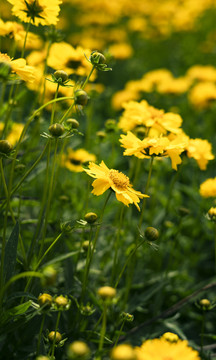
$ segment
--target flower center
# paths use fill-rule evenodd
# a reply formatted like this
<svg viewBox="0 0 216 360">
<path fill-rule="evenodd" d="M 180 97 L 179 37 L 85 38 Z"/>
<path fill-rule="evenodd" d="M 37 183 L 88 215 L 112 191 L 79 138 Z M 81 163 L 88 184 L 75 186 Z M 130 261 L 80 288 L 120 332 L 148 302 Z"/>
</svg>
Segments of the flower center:
<svg viewBox="0 0 216 360">
<path fill-rule="evenodd" d="M 129 178 L 125 175 L 117 170 L 115 170 L 111 169 L 109 172 L 109 177 L 112 181 L 116 187 L 117 187 L 121 190 L 126 190 L 130 183 L 129 180 Z"/>
<path fill-rule="evenodd" d="M 28 2 L 25 0 L 24 1 L 27 9 L 22 11 L 26 12 L 27 16 L 31 18 L 34 23 L 35 16 L 36 17 L 43 18 L 40 14 L 42 11 L 43 13 L 43 8 L 39 5 L 37 0 L 35 0 Z"/>
</svg>

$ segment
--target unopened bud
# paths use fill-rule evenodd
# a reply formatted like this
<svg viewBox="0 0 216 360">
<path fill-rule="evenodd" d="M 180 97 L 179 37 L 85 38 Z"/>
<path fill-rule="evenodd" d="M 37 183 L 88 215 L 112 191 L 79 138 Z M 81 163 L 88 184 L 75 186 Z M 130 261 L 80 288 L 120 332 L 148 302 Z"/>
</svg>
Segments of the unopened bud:
<svg viewBox="0 0 216 360">
<path fill-rule="evenodd" d="M 81 341 L 75 341 L 69 345 L 67 353 L 69 359 L 78 359 L 83 360 L 88 358 L 90 354 L 90 350 L 87 344 Z"/>
<path fill-rule="evenodd" d="M 9 154 L 12 150 L 12 146 L 9 141 L 5 140 L 0 140 L 0 153 L 7 154 Z"/>
<path fill-rule="evenodd" d="M 97 292 L 98 294 L 103 300 L 110 299 L 114 298 L 116 295 L 116 289 L 109 286 L 106 286 L 99 288 Z"/>
<path fill-rule="evenodd" d="M 159 233 L 157 229 L 153 227 L 147 227 L 145 231 L 145 235 L 148 240 L 150 241 L 154 241 L 158 239 L 159 235 Z"/>
<path fill-rule="evenodd" d="M 83 90 L 81 89 L 77 89 L 79 90 L 76 90 L 74 94 L 75 96 L 75 102 L 78 106 L 79 105 L 85 106 L 87 103 L 89 98 L 87 93 Z"/>
<path fill-rule="evenodd" d="M 55 305 L 56 303 L 57 308 L 62 309 L 66 309 L 69 305 L 69 300 L 65 297 L 61 295 L 57 297 L 54 299 Z"/>
<path fill-rule="evenodd" d="M 62 340 L 62 336 L 58 331 L 54 332 L 56 331 L 52 331 L 48 334 L 48 338 L 50 342 L 51 343 L 55 342 L 55 344 L 57 344 Z"/>
<path fill-rule="evenodd" d="M 60 124 L 58 123 L 56 123 L 54 124 L 49 127 L 49 131 L 52 136 L 57 137 L 61 137 L 59 136 L 63 135 L 64 131 L 65 131 L 64 127 Z"/>
<path fill-rule="evenodd" d="M 134 350 L 130 345 L 124 344 L 120 344 L 122 345 L 118 345 L 115 349 L 112 350 L 111 355 L 111 359 L 114 360 L 136 360 L 136 355 Z"/>
<path fill-rule="evenodd" d="M 46 309 L 51 307 L 53 300 L 53 299 L 51 295 L 46 293 L 41 294 L 38 298 L 38 302 L 40 306 L 41 307 L 47 308 Z"/>
<path fill-rule="evenodd" d="M 68 79 L 68 75 L 65 71 L 61 70 L 58 70 L 54 72 L 54 76 L 56 79 L 57 80 L 58 80 L 63 83 L 67 81 Z"/>
<path fill-rule="evenodd" d="M 103 64 L 107 61 L 106 60 L 105 56 L 101 53 L 97 51 L 93 51 L 91 54 L 89 59 L 92 64 L 95 65 L 99 64 Z"/>
<path fill-rule="evenodd" d="M 96 213 L 90 212 L 86 214 L 85 215 L 84 217 L 85 221 L 86 221 L 90 224 L 92 224 L 96 221 L 98 217 Z"/>
<path fill-rule="evenodd" d="M 204 310 L 209 310 L 209 309 L 211 306 L 211 304 L 209 300 L 207 299 L 201 299 L 199 302 L 199 304 L 202 308 Z"/>
<path fill-rule="evenodd" d="M 79 127 L 79 123 L 76 119 L 70 118 L 71 119 L 67 119 L 66 123 L 73 129 L 77 129 Z"/>
</svg>

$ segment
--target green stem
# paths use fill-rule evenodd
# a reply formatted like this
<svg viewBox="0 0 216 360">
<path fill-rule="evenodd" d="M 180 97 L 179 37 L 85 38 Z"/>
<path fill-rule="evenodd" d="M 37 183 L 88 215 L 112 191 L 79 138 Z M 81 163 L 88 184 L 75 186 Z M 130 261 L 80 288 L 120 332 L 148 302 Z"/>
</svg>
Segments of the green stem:
<svg viewBox="0 0 216 360">
<path fill-rule="evenodd" d="M 56 106 L 56 102 L 55 102 L 52 107 L 51 117 L 50 124 L 51 125 L 52 125 L 54 121 L 54 117 Z M 57 87 L 55 94 L 54 99 L 57 99 L 59 88 L 59 87 L 60 86 L 58 82 Z"/>
<path fill-rule="evenodd" d="M 93 65 L 91 70 L 85 81 L 81 87 L 81 89 L 84 89 L 90 78 L 95 68 L 95 65 Z"/>
<path fill-rule="evenodd" d="M 43 251 L 44 243 L 46 235 L 47 229 L 48 220 L 51 202 L 51 200 L 53 192 L 54 177 L 56 164 L 57 155 L 58 139 L 55 139 L 54 155 L 51 172 L 49 186 L 48 186 L 47 205 L 45 211 L 44 229 L 43 234 L 41 245 L 39 253 L 39 257 L 40 257 Z M 50 154 L 48 151 L 48 158 Z M 48 182 L 47 180 L 46 182 Z M 48 172 L 47 173 L 48 175 Z"/>
<path fill-rule="evenodd" d="M 151 158 L 149 170 L 147 181 L 145 189 L 145 194 L 147 193 L 149 188 L 151 176 L 152 172 L 153 164 L 154 157 L 152 156 Z M 146 203 L 146 199 L 148 198 L 144 198 L 143 200 L 141 212 L 138 226 L 140 228 L 142 224 L 143 220 L 145 207 Z"/>
<path fill-rule="evenodd" d="M 29 31 L 31 22 L 31 18 L 27 25 L 26 30 L 24 41 L 23 48 L 21 54 L 21 58 L 24 58 L 25 51 L 27 38 Z"/>
<path fill-rule="evenodd" d="M 55 342 L 56 344 L 56 333 L 58 329 L 59 324 L 61 315 L 61 311 L 59 311 L 57 317 L 57 319 L 55 329 L 55 333 L 51 349 L 51 359 L 54 360 Z"/>
<path fill-rule="evenodd" d="M 52 243 L 44 253 L 43 255 L 39 260 L 35 267 L 35 270 L 37 270 L 43 260 L 47 255 L 53 247 L 58 241 L 62 235 L 63 233 L 61 232 Z"/>
<path fill-rule="evenodd" d="M 215 222 L 214 231 L 214 239 L 215 245 L 214 243 L 215 247 L 215 274 L 216 272 L 216 224 Z"/>
<path fill-rule="evenodd" d="M 110 197 L 112 193 L 112 191 L 110 191 L 106 199 L 103 207 L 101 213 L 99 220 L 99 224 L 96 231 L 92 246 L 92 249 L 88 250 L 91 251 L 90 254 L 88 261 L 88 263 L 86 266 L 86 268 L 84 277 L 85 282 L 83 285 L 83 287 L 81 295 L 81 300 L 83 301 L 85 294 L 86 286 L 90 269 L 95 249 L 101 226 L 104 213 L 106 206 Z M 89 247 L 90 249 L 90 246 Z"/>
<path fill-rule="evenodd" d="M 118 285 L 126 268 L 130 261 L 132 257 L 140 246 L 146 241 L 145 238 L 142 242 L 137 245 L 136 246 L 132 252 L 131 252 L 126 260 L 126 261 L 123 267 L 115 284 L 115 288 L 117 288 Z"/>
<path fill-rule="evenodd" d="M 40 350 L 40 346 L 41 342 L 42 334 L 44 326 L 45 318 L 46 314 L 44 311 L 42 318 L 41 324 L 38 337 L 37 348 L 36 356 L 39 355 Z"/>
<path fill-rule="evenodd" d="M 99 346 L 98 350 L 99 354 L 98 360 L 101 359 L 101 353 L 103 349 L 104 339 L 106 332 L 107 313 L 107 304 L 105 300 L 104 305 L 103 316 L 101 329 L 100 336 Z"/>
<path fill-rule="evenodd" d="M 116 275 L 117 269 L 118 271 L 117 267 L 118 251 L 120 247 L 120 235 L 122 227 L 124 215 L 124 212 L 125 208 L 123 204 L 121 207 L 120 214 L 120 216 L 118 224 L 118 229 L 116 239 L 114 245 L 115 251 L 113 263 L 111 279 L 111 284 L 113 284 Z"/>
<path fill-rule="evenodd" d="M 125 322 L 125 321 L 124 319 L 120 328 L 119 332 L 114 345 L 113 350 L 117 345 L 122 332 Z"/>
<path fill-rule="evenodd" d="M 92 244 L 93 226 L 90 227 L 89 244 L 87 254 L 85 267 L 84 271 L 83 282 L 81 295 L 81 299 L 80 301 L 82 304 L 85 296 L 85 295 L 87 284 L 88 276 L 90 268 L 91 259 L 93 255 L 91 249 Z"/>
<path fill-rule="evenodd" d="M 203 354 L 204 341 L 204 337 L 205 321 L 205 312 L 203 311 L 202 317 L 201 332 L 201 357 Z"/>
</svg>

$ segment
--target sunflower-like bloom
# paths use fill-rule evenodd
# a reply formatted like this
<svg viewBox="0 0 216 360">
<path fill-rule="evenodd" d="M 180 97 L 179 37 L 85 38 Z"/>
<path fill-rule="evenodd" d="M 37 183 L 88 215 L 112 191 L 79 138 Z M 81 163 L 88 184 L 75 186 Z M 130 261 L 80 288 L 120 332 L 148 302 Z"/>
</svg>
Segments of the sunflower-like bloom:
<svg viewBox="0 0 216 360">
<path fill-rule="evenodd" d="M 124 155 L 130 156 L 133 155 L 141 159 L 146 158 L 153 156 L 157 156 L 170 157 L 171 159 L 173 169 L 177 170 L 177 165 L 181 163 L 182 161 L 179 155 L 185 150 L 186 142 L 180 135 L 175 137 L 172 141 L 167 137 L 162 136 L 158 137 L 148 137 L 141 140 L 132 133 L 128 131 L 127 135 L 121 135 L 120 141 L 122 145 L 121 146 L 125 148 Z"/>
<path fill-rule="evenodd" d="M 88 162 L 96 161 L 96 156 L 93 154 L 88 153 L 85 149 L 80 149 L 76 150 L 68 149 L 68 153 L 66 156 L 65 154 L 62 156 L 61 163 L 62 166 L 65 167 L 71 171 L 76 172 L 80 172 L 84 171 L 83 166 L 85 164 Z"/>
<path fill-rule="evenodd" d="M 0 53 L 0 64 L 2 63 L 7 65 L 10 67 L 11 67 L 12 72 L 15 73 L 20 76 L 21 79 L 25 81 L 33 82 L 35 78 L 34 72 L 35 74 L 35 70 L 33 67 L 26 65 L 26 60 L 22 58 L 21 58 L 14 60 L 10 58 L 7 54 L 4 54 Z"/>
<path fill-rule="evenodd" d="M 89 165 L 89 169 L 83 169 L 92 177 L 97 179 L 92 182 L 93 189 L 92 193 L 98 196 L 104 193 L 107 189 L 111 188 L 115 192 L 117 200 L 123 203 L 127 206 L 130 204 L 134 203 L 138 210 L 140 210 L 138 203 L 140 202 L 140 198 L 149 197 L 149 196 L 142 193 L 133 189 L 128 177 L 124 173 L 117 171 L 119 170 L 109 169 L 103 161 L 98 165 L 92 162 Z"/>
<path fill-rule="evenodd" d="M 126 132 L 134 129 L 138 126 L 144 126 L 149 129 L 151 128 L 157 131 L 158 135 L 162 133 L 163 134 L 167 134 L 167 132 L 171 132 L 177 134 L 181 132 L 180 127 L 182 123 L 182 119 L 180 115 L 171 112 L 165 113 L 164 110 L 158 109 L 148 104 L 148 102 L 144 100 L 140 101 L 142 102 L 130 101 L 122 106 L 125 108 L 125 109 L 121 118 L 119 122 L 119 128 Z"/>
<path fill-rule="evenodd" d="M 186 151 L 187 149 L 187 156 L 196 160 L 201 170 L 206 170 L 207 166 L 209 160 L 213 160 L 215 158 L 213 154 L 212 153 L 212 146 L 207 140 L 199 139 L 190 139 L 187 146 Z"/>
<path fill-rule="evenodd" d="M 206 198 L 211 197 L 215 197 L 216 195 L 216 177 L 214 178 L 210 178 L 206 180 L 200 185 L 200 189 L 199 191 L 201 196 Z"/>
<path fill-rule="evenodd" d="M 135 350 L 137 356 L 137 360 L 163 360 L 167 359 L 172 360 L 201 360 L 197 351 L 193 349 L 189 346 L 187 341 L 179 339 L 176 334 L 174 342 L 165 336 L 163 336 L 159 339 L 154 339 L 145 341 L 140 347 L 136 347 Z"/>
<path fill-rule="evenodd" d="M 13 15 L 17 16 L 21 21 L 26 22 L 32 21 L 34 25 L 38 26 L 39 24 L 44 25 L 56 25 L 60 9 L 59 5 L 63 2 L 60 0 L 8 0 L 9 3 L 13 5 L 12 10 Z"/>
</svg>

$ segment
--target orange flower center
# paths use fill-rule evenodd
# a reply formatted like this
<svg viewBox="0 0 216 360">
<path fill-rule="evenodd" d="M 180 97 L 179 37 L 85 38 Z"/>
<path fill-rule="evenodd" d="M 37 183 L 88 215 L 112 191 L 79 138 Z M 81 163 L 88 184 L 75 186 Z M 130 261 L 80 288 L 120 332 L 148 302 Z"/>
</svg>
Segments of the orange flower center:
<svg viewBox="0 0 216 360">
<path fill-rule="evenodd" d="M 121 190 L 127 190 L 127 187 L 130 185 L 129 178 L 125 175 L 117 170 L 115 170 L 111 169 L 109 172 L 109 177 L 116 187 L 117 187 Z"/>
</svg>

